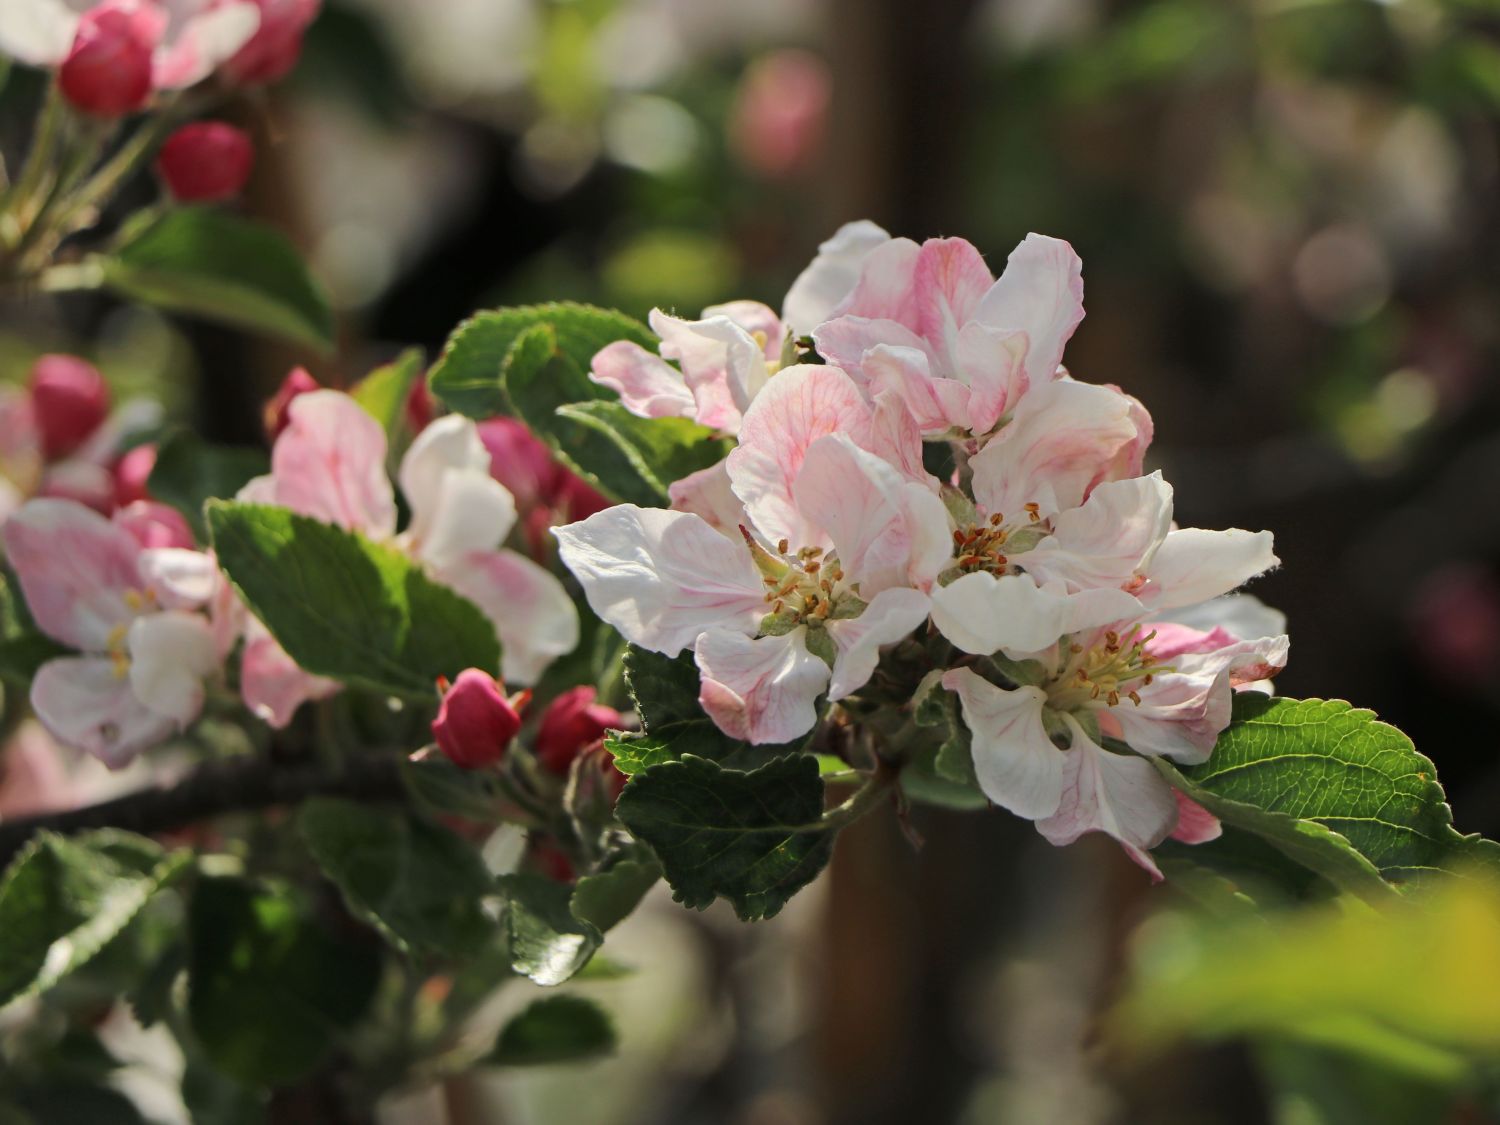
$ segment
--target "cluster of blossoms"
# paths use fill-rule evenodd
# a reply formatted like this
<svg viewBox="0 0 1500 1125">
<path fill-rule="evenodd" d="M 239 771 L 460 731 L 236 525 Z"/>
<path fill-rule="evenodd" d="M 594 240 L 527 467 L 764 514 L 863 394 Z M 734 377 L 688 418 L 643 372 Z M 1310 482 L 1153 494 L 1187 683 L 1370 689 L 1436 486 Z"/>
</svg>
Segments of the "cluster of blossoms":
<svg viewBox="0 0 1500 1125">
<path fill-rule="evenodd" d="M 914 638 L 936 665 L 922 688 L 954 692 L 971 735 L 977 782 L 991 801 L 1031 820 L 1054 844 L 1105 831 L 1155 875 L 1149 850 L 1171 834 L 1193 843 L 1218 833 L 1215 820 L 1171 789 L 1147 757 L 1203 762 L 1229 720 L 1233 689 L 1271 677 L 1287 660 L 1280 616 L 1233 590 L 1276 565 L 1269 533 L 1175 528 L 1170 484 L 1142 467 L 1153 429 L 1147 409 L 1117 388 L 1076 381 L 1062 365 L 1064 348 L 1083 316 L 1081 263 L 1067 243 L 1031 234 L 1016 248 L 998 280 L 967 241 L 894 239 L 869 222 L 844 226 L 788 292 L 781 314 L 751 301 L 713 307 L 695 321 L 654 313 L 660 354 L 620 341 L 597 354 L 592 377 L 641 417 L 688 417 L 738 441 L 724 462 L 674 484 L 671 511 L 616 505 L 556 531 L 562 559 L 580 581 L 594 611 L 636 645 L 669 655 L 691 649 L 701 675 L 701 706 L 725 733 L 755 743 L 788 743 L 810 733 L 828 703 L 857 700 L 889 647 Z"/>
</svg>

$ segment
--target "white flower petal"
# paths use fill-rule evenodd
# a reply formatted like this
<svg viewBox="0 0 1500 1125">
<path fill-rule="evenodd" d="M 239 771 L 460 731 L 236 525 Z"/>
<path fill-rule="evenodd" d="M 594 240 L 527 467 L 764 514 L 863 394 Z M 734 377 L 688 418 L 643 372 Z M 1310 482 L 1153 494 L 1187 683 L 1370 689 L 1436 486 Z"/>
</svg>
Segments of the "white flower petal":
<svg viewBox="0 0 1500 1125">
<path fill-rule="evenodd" d="M 929 598 L 915 589 L 897 587 L 885 590 L 873 598 L 858 618 L 827 621 L 826 628 L 836 647 L 836 656 L 829 691 L 830 700 L 842 699 L 865 685 L 877 666 L 881 647 L 903 640 L 928 619 Z"/>
<path fill-rule="evenodd" d="M 217 668 L 218 660 L 210 622 L 200 614 L 171 610 L 139 618 L 132 624 L 128 636 L 130 686 L 139 700 L 154 712 L 172 719 L 179 727 L 187 725 L 200 714 L 204 696 L 203 679 Z"/>
<path fill-rule="evenodd" d="M 1269 531 L 1251 532 L 1239 529 L 1216 531 L 1192 528 L 1173 531 L 1167 535 L 1146 571 L 1149 583 L 1140 593 L 1141 602 L 1154 612 L 1195 605 L 1229 592 L 1255 577 L 1275 567 L 1279 562 L 1273 551 L 1273 536 Z"/>
<path fill-rule="evenodd" d="M 720 729 L 732 737 L 762 745 L 787 742 L 807 734 L 817 722 L 816 700 L 829 683 L 829 666 L 806 649 L 804 627 L 782 636 L 755 638 L 722 629 L 706 631 L 696 640 L 695 657 L 701 674 L 700 705 Z"/>
<path fill-rule="evenodd" d="M 66 657 L 47 662 L 38 672 L 31 685 L 31 703 L 42 723 L 57 740 L 92 755 L 113 770 L 128 765 L 141 751 L 168 738 L 177 726 L 171 718 L 154 712 L 138 699 L 127 676 L 117 673 L 113 660 L 99 657 Z"/>
<path fill-rule="evenodd" d="M 1064 635 L 1138 616 L 1141 607 L 1134 597 L 1118 589 L 1097 589 L 1070 593 L 1057 586 L 1041 588 L 1030 575 L 997 576 L 978 571 L 932 591 L 932 620 L 945 637 L 964 652 L 986 655 L 1002 650 L 1014 655 L 1042 652 Z"/>
<path fill-rule="evenodd" d="M 887 232 L 872 222 L 862 220 L 845 224 L 830 238 L 821 244 L 817 255 L 792 284 L 784 299 L 781 321 L 798 335 L 808 335 L 833 315 L 835 309 L 854 289 L 865 259 L 872 250 L 890 239 Z"/>
<path fill-rule="evenodd" d="M 975 772 L 982 791 L 992 802 L 1018 815 L 1034 820 L 1056 814 L 1062 794 L 1065 754 L 1047 737 L 1042 718 L 1047 696 L 1040 688 L 1025 686 L 1009 691 L 993 685 L 967 668 L 950 670 L 943 677 L 943 687 L 958 694 L 965 723 L 970 732 Z"/>
</svg>

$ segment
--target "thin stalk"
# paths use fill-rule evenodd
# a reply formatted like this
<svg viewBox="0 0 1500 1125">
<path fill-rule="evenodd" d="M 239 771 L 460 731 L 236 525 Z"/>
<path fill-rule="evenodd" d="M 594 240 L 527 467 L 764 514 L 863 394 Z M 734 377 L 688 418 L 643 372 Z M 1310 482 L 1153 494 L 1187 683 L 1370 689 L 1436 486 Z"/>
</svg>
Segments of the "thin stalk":
<svg viewBox="0 0 1500 1125">
<path fill-rule="evenodd" d="M 18 176 L 0 204 L 0 213 L 18 212 L 41 187 L 53 158 L 66 110 L 55 78 L 49 85 L 30 150 Z M 16 232 L 20 232 L 22 224 L 17 220 Z"/>
</svg>

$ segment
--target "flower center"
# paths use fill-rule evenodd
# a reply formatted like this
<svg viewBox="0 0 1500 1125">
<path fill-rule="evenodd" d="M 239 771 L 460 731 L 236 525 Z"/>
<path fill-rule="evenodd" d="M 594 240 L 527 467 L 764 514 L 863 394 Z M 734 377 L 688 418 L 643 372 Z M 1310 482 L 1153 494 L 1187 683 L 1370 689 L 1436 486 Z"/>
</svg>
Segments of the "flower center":
<svg viewBox="0 0 1500 1125">
<path fill-rule="evenodd" d="M 1127 699 L 1138 707 L 1141 701 L 1137 688 L 1151 684 L 1154 676 L 1172 670 L 1170 666 L 1161 666 L 1145 647 L 1155 635 L 1155 630 L 1142 636 L 1138 624 L 1122 636 L 1112 631 L 1105 633 L 1102 642 L 1088 649 L 1076 644 L 1070 646 L 1049 691 L 1049 703 L 1055 710 L 1068 711 L 1100 703 L 1112 708 Z"/>
<path fill-rule="evenodd" d="M 986 521 L 962 526 L 953 532 L 956 559 L 945 576 L 948 582 L 964 574 L 984 571 L 997 575 L 1014 574 L 1017 568 L 1012 564 L 1013 557 L 1030 550 L 1051 532 L 1049 522 L 1041 517 L 1039 504 L 1028 503 L 1023 506 L 1023 517 L 1019 520 L 1007 522 L 1003 513 L 993 513 Z"/>
</svg>

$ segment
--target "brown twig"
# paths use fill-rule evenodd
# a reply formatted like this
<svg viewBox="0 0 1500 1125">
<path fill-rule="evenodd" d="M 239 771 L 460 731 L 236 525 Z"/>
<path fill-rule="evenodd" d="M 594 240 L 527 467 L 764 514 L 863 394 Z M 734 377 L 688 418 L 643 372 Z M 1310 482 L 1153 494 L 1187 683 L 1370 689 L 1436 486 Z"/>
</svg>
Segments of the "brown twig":
<svg viewBox="0 0 1500 1125">
<path fill-rule="evenodd" d="M 406 798 L 398 756 L 369 754 L 348 759 L 339 770 L 313 764 L 283 764 L 261 757 L 213 763 L 203 766 L 174 785 L 146 789 L 94 805 L 0 822 L 0 867 L 6 864 L 39 831 L 69 834 L 102 828 L 115 828 L 148 835 L 180 829 L 220 815 L 298 804 L 315 796 L 335 796 L 373 802 L 400 802 Z"/>
</svg>

